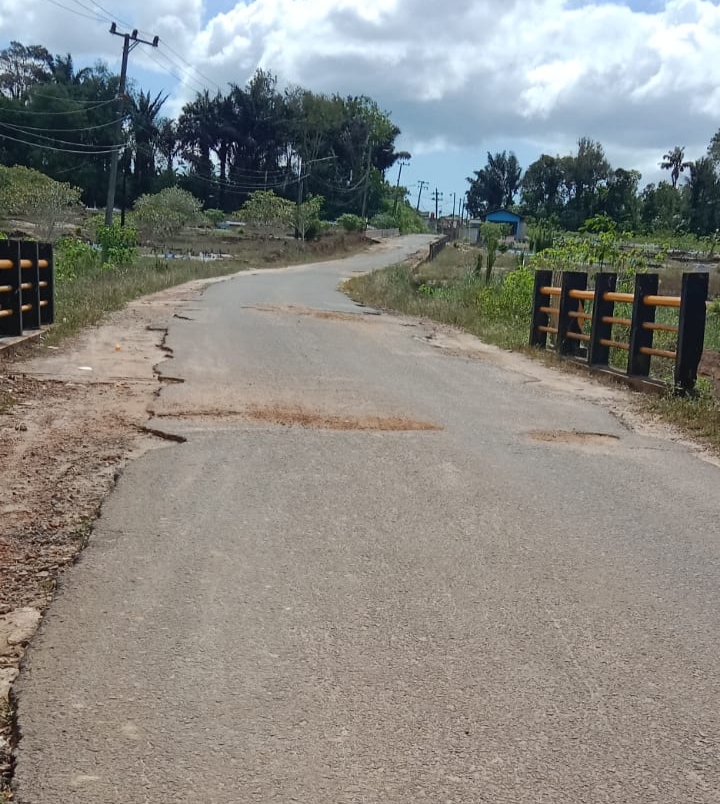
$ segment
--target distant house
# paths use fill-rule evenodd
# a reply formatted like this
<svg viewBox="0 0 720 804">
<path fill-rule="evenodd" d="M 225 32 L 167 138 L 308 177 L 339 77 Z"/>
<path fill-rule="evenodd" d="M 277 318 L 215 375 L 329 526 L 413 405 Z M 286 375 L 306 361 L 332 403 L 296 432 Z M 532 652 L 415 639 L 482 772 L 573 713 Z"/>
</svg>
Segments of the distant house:
<svg viewBox="0 0 720 804">
<path fill-rule="evenodd" d="M 526 235 L 526 225 L 523 218 L 519 215 L 506 209 L 499 209 L 485 215 L 485 221 L 495 223 L 506 224 L 510 226 L 513 239 L 522 240 Z"/>
</svg>

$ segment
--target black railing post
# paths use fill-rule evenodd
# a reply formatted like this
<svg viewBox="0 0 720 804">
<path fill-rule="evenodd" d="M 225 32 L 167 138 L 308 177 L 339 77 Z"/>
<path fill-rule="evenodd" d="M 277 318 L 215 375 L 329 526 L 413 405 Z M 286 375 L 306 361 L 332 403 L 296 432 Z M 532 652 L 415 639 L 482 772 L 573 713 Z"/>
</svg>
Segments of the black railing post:
<svg viewBox="0 0 720 804">
<path fill-rule="evenodd" d="M 678 336 L 674 377 L 675 387 L 682 392 L 692 391 L 696 384 L 698 367 L 703 353 L 706 319 L 706 306 L 709 284 L 709 273 L 684 273 L 682 279 L 681 303 L 679 313 Z"/>
<path fill-rule="evenodd" d="M 20 296 L 21 304 L 31 308 L 23 312 L 23 329 L 40 329 L 40 305 L 39 282 L 38 249 L 38 243 L 34 241 L 20 241 L 20 259 L 31 264 L 23 269 L 22 262 L 20 271 L 22 286 Z"/>
<path fill-rule="evenodd" d="M 539 327 L 547 327 L 549 323 L 549 315 L 541 311 L 540 308 L 549 306 L 549 299 L 545 294 L 541 293 L 541 288 L 552 285 L 552 270 L 536 270 L 535 275 L 533 301 L 532 321 L 530 337 L 530 346 L 545 348 L 547 344 L 547 332 L 540 331 Z"/>
<path fill-rule="evenodd" d="M 657 274 L 636 274 L 634 295 L 629 344 L 628 376 L 648 376 L 650 372 L 651 356 L 642 353 L 641 348 L 652 348 L 653 342 L 653 330 L 644 328 L 642 324 L 655 322 L 656 309 L 654 305 L 645 305 L 643 301 L 644 297 L 650 295 L 657 295 L 659 282 Z"/>
<path fill-rule="evenodd" d="M 9 290 L 0 292 L 0 336 L 22 336 L 22 319 L 20 286 L 21 282 L 20 261 L 20 243 L 16 241 L 0 241 L 0 263 L 7 263 L 9 267 L 0 268 L 0 286 Z"/>
<path fill-rule="evenodd" d="M 603 318 L 614 317 L 614 302 L 605 298 L 605 294 L 615 292 L 617 281 L 617 275 L 613 273 L 600 273 L 596 274 L 595 281 L 595 295 L 593 305 L 593 314 L 591 332 L 591 337 L 588 350 L 588 361 L 590 365 L 605 366 L 609 365 L 610 347 L 603 345 L 601 340 L 612 340 L 612 324 L 603 322 Z"/>
<path fill-rule="evenodd" d="M 580 320 L 570 316 L 570 312 L 584 312 L 584 302 L 570 297 L 570 290 L 586 290 L 588 275 L 584 272 L 563 272 L 561 284 L 561 291 L 558 321 L 558 353 L 562 355 L 578 355 L 582 345 L 580 341 L 572 338 L 568 338 L 568 333 L 582 333 L 582 326 Z"/>
<path fill-rule="evenodd" d="M 54 263 L 53 246 L 48 243 L 40 243 L 38 249 L 38 254 L 39 260 L 44 261 L 47 266 L 39 269 L 40 282 L 46 283 L 44 287 L 39 287 L 39 292 L 41 302 L 46 302 L 40 309 L 40 321 L 41 325 L 46 325 L 54 323 Z"/>
</svg>

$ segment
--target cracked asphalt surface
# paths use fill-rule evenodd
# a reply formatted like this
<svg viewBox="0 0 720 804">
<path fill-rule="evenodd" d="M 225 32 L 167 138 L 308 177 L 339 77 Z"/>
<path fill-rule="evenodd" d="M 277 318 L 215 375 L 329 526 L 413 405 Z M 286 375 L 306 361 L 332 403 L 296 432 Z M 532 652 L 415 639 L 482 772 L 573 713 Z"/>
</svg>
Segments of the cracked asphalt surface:
<svg viewBox="0 0 720 804">
<path fill-rule="evenodd" d="M 426 240 L 407 237 L 378 254 L 284 272 L 264 272 L 213 285 L 172 324 L 167 341 L 175 357 L 163 365 L 163 373 L 186 381 L 164 385 L 150 424 L 188 439 L 133 461 L 106 503 L 89 547 L 65 580 L 31 648 L 18 690 L 20 743 L 15 784 L 20 804 L 89 804 L 291 802 L 310 804 L 617 802 L 665 804 L 720 801 L 720 547 L 718 469 L 681 444 L 625 426 L 592 383 L 494 352 L 460 353 L 437 348 L 422 322 L 366 314 L 335 289 L 340 278 L 418 250 Z M 430 422 L 441 429 L 380 431 L 352 427 L 375 417 Z M 328 416 L 348 422 L 347 431 L 326 428 Z M 249 410 L 270 410 L 267 422 L 247 415 Z M 572 431 L 613 437 L 560 437 Z"/>
</svg>

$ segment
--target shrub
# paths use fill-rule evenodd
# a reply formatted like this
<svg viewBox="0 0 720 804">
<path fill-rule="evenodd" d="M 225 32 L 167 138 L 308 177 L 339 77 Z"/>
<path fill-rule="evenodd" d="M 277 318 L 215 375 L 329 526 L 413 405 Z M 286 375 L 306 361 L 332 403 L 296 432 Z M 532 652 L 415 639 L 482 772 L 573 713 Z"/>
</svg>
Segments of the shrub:
<svg viewBox="0 0 720 804">
<path fill-rule="evenodd" d="M 96 241 L 102 248 L 104 262 L 117 266 L 124 266 L 130 264 L 137 255 L 138 235 L 137 230 L 131 227 L 122 227 L 115 223 L 107 227 L 104 223 L 96 226 Z"/>
<path fill-rule="evenodd" d="M 165 243 L 167 239 L 179 233 L 185 226 L 197 223 L 202 219 L 201 212 L 202 202 L 190 193 L 177 187 L 169 187 L 153 195 L 143 195 L 135 201 L 133 219 L 143 241 Z"/>
<path fill-rule="evenodd" d="M 38 239 L 45 241 L 52 241 L 56 239 L 61 229 L 76 219 L 80 212 L 80 189 L 65 183 L 58 182 L 35 170 L 20 166 L 8 167 L 0 166 L 0 209 L 4 216 L 25 218 L 35 224 Z"/>
<path fill-rule="evenodd" d="M 208 223 L 214 227 L 216 227 L 226 219 L 226 214 L 222 210 L 216 209 L 206 209 L 203 213 L 204 218 L 208 221 Z"/>
<path fill-rule="evenodd" d="M 370 222 L 372 226 L 378 229 L 399 229 L 398 221 L 391 213 L 386 212 L 375 215 Z"/>
<path fill-rule="evenodd" d="M 237 214 L 239 218 L 254 228 L 264 237 L 269 237 L 280 231 L 284 232 L 296 222 L 296 205 L 286 199 L 282 198 L 271 191 L 254 191 Z"/>
<path fill-rule="evenodd" d="M 365 220 L 359 216 L 349 213 L 345 213 L 338 218 L 337 223 L 347 232 L 360 232 L 365 230 Z"/>
<path fill-rule="evenodd" d="M 55 259 L 54 264 L 56 278 L 60 280 L 72 280 L 85 273 L 99 267 L 101 259 L 100 252 L 89 244 L 74 237 L 62 237 L 56 244 L 54 252 Z"/>
<path fill-rule="evenodd" d="M 314 196 L 310 195 L 300 206 L 296 206 L 294 211 L 297 234 L 302 240 L 312 240 L 319 236 L 321 230 L 320 215 L 324 201 L 323 196 Z"/>
</svg>

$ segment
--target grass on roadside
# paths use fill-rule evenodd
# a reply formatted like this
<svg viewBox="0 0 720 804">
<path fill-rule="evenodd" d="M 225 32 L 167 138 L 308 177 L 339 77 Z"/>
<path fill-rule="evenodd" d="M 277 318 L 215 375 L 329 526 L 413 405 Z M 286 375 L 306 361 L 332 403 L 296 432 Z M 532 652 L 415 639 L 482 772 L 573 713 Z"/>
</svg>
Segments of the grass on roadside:
<svg viewBox="0 0 720 804">
<path fill-rule="evenodd" d="M 698 380 L 696 397 L 682 397 L 671 393 L 658 397 L 643 397 L 643 406 L 646 410 L 678 428 L 690 436 L 711 446 L 716 450 L 720 450 L 720 406 L 709 383 L 702 378 Z"/>
<path fill-rule="evenodd" d="M 417 272 L 402 264 L 349 279 L 342 288 L 350 297 L 371 306 L 394 310 L 414 316 L 431 318 L 463 329 L 506 348 L 521 348 L 527 343 L 531 312 L 533 275 L 527 270 L 513 271 L 502 277 L 496 277 L 487 287 L 482 279 L 472 272 L 476 250 L 472 250 L 469 255 L 461 249 L 446 249 L 434 262 L 422 265 Z"/>
<path fill-rule="evenodd" d="M 73 279 L 58 279 L 55 291 L 55 323 L 44 336 L 44 344 L 52 345 L 88 326 L 96 325 L 106 313 L 120 309 L 132 300 L 194 279 L 205 279 L 235 273 L 247 266 L 232 260 L 199 261 L 191 260 L 171 260 L 138 258 L 129 266 L 105 269 L 99 267 L 82 273 Z"/>
<path fill-rule="evenodd" d="M 354 300 L 372 306 L 420 317 L 425 317 L 461 328 L 503 348 L 518 349 L 538 355 L 527 346 L 531 320 L 533 273 L 527 269 L 520 269 L 497 276 L 488 287 L 471 272 L 477 251 L 447 248 L 434 262 L 413 269 L 403 264 L 352 278 L 342 288 Z M 695 398 L 677 396 L 671 392 L 661 397 L 639 395 L 638 402 L 647 412 L 720 450 L 720 403 L 708 382 L 702 379 L 698 383 L 698 392 Z M 720 315 L 708 315 L 706 334 L 706 349 L 716 348 L 720 342 Z M 672 344 L 662 342 L 663 347 L 674 348 Z M 562 368 L 563 363 L 559 361 L 553 365 Z"/>
</svg>

